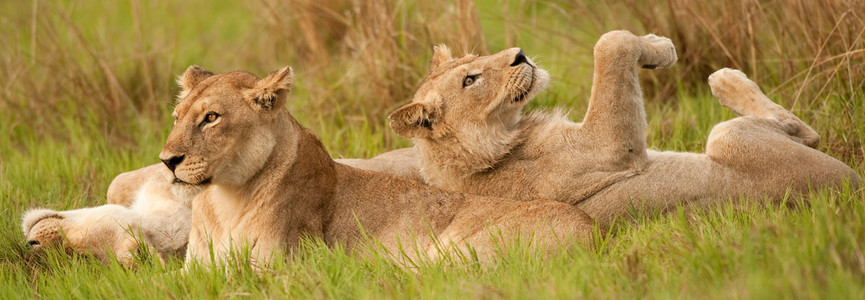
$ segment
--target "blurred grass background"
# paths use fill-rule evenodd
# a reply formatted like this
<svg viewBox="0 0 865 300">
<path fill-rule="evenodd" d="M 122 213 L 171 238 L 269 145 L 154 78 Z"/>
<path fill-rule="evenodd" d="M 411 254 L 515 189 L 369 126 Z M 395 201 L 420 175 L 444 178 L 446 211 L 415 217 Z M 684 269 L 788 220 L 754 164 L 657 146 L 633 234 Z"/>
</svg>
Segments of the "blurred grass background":
<svg viewBox="0 0 865 300">
<path fill-rule="evenodd" d="M 60 256 L 43 263 L 29 263 L 18 224 L 22 211 L 33 206 L 64 209 L 103 204 L 107 185 L 116 174 L 157 162 L 157 155 L 171 126 L 170 114 L 177 91 L 173 78 L 193 63 L 219 73 L 241 69 L 261 75 L 290 64 L 299 78 L 288 107 L 301 123 L 315 131 L 334 157 L 366 157 L 411 144 L 389 132 L 386 114 L 408 101 L 425 73 L 433 44 L 446 43 L 457 53 L 487 54 L 518 45 L 553 76 L 552 86 L 532 102 L 530 109 L 566 106 L 578 121 L 585 111 L 591 83 L 591 50 L 599 35 L 616 28 L 671 37 L 681 58 L 674 68 L 642 72 L 651 147 L 668 150 L 702 151 L 711 126 L 735 116 L 712 99 L 705 81 L 710 72 L 723 67 L 742 68 L 772 99 L 790 109 L 822 135 L 821 149 L 865 173 L 865 1 L 766 0 L 698 1 L 677 0 L 571 1 L 513 0 L 445 1 L 385 0 L 123 1 L 0 1 L 0 140 L 0 278 L 1 298 L 64 297 L 95 298 L 152 298 L 166 295 L 206 297 L 227 296 L 375 298 L 425 296 L 604 298 L 781 297 L 865 297 L 865 201 L 864 193 L 816 191 L 809 207 L 761 208 L 672 215 L 613 230 L 614 243 L 602 250 L 559 254 L 547 259 L 517 251 L 492 267 L 430 265 L 413 274 L 382 261 L 359 259 L 314 243 L 266 277 L 201 270 L 181 279 L 159 273 L 178 267 L 177 261 L 164 268 L 150 262 L 133 271 Z"/>
</svg>

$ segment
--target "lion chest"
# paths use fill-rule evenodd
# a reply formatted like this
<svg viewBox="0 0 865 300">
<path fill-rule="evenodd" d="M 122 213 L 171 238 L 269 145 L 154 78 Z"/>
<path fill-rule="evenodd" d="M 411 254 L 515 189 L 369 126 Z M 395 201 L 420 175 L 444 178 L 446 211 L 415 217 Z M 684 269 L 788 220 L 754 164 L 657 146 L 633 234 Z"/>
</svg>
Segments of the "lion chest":
<svg viewBox="0 0 865 300">
<path fill-rule="evenodd" d="M 193 201 L 193 225 L 195 234 L 191 235 L 191 239 L 197 239 L 194 244 L 190 239 L 190 247 L 205 247 L 206 252 L 210 252 L 211 247 L 214 254 L 221 258 L 230 253 L 243 253 L 247 251 L 254 257 L 262 257 L 258 260 L 269 258 L 270 253 L 281 245 L 286 235 L 282 230 L 279 220 L 273 216 L 276 214 L 265 206 L 257 205 L 219 187 L 212 187 Z"/>
</svg>

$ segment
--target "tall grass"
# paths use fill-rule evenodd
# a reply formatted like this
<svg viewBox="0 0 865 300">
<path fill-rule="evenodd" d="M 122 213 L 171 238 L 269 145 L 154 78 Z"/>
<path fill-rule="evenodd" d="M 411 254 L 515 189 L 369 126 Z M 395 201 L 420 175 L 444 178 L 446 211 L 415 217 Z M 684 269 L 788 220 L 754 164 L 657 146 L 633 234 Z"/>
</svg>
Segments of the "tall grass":
<svg viewBox="0 0 865 300">
<path fill-rule="evenodd" d="M 311 121 L 321 124 L 331 122 L 338 126 L 368 124 L 374 131 L 383 130 L 383 116 L 412 97 L 413 90 L 425 74 L 432 44 L 447 43 L 459 53 L 482 53 L 518 45 L 538 56 L 542 65 L 551 68 L 558 85 L 575 90 L 569 97 L 587 95 L 591 48 L 598 36 L 612 29 L 623 28 L 638 33 L 652 32 L 671 37 L 676 43 L 680 60 L 674 69 L 645 73 L 648 102 L 677 105 L 676 97 L 705 93 L 705 77 L 722 66 L 742 69 L 767 88 L 767 93 L 786 106 L 810 114 L 805 119 L 824 119 L 826 129 L 854 125 L 863 107 L 850 102 L 833 114 L 837 118 L 819 118 L 832 98 L 861 98 L 865 79 L 865 4 L 860 1 L 825 1 L 781 0 L 761 2 L 747 0 L 698 2 L 690 1 L 479 1 L 488 9 L 478 12 L 473 1 L 362 1 L 258 0 L 244 7 L 214 6 L 212 19 L 195 15 L 196 2 L 172 3 L 167 1 L 100 3 L 79 1 L 7 3 L 0 57 L 4 62 L 0 74 L 5 83 L 0 106 L 22 120 L 35 120 L 34 131 L 49 135 L 65 127 L 52 113 L 57 107 L 72 106 L 62 114 L 78 118 L 91 117 L 112 142 L 132 143 L 129 128 L 144 119 L 163 124 L 175 90 L 172 77 L 190 63 L 222 71 L 244 68 L 261 74 L 289 63 L 296 67 L 300 80 L 299 89 Z M 834 131 L 823 130 L 831 142 L 826 145 L 846 158 L 863 158 L 862 142 Z M 85 14 L 95 11 L 112 12 L 92 19 Z M 386 147 L 402 145 L 385 134 Z"/>
<path fill-rule="evenodd" d="M 492 0 L 420 1 L 346 0 L 168 1 L 0 1 L 0 135 L 0 187 L 0 269 L 0 298 L 34 297 L 137 298 L 176 296 L 393 298 L 410 297 L 554 297 L 563 298 L 702 297 L 827 297 L 862 298 L 865 293 L 865 229 L 865 197 L 854 191 L 815 191 L 808 206 L 684 213 L 644 220 L 612 231 L 613 242 L 602 251 L 577 251 L 544 257 L 514 250 L 492 266 L 432 265 L 413 271 L 399 268 L 380 258 L 359 258 L 312 241 L 272 272 L 258 278 L 243 270 L 227 274 L 201 269 L 182 277 L 164 273 L 178 268 L 176 260 L 165 267 L 146 259 L 136 271 L 58 254 L 40 262 L 31 262 L 18 225 L 23 210 L 35 206 L 63 209 L 102 204 L 106 187 L 115 174 L 154 163 L 167 133 L 175 94 L 174 77 L 192 63 L 219 72 L 242 69 L 263 75 L 284 65 L 293 65 L 299 79 L 288 108 L 303 124 L 315 130 L 333 156 L 366 157 L 411 143 L 390 133 L 385 115 L 411 98 L 414 89 L 426 73 L 432 45 L 445 42 L 459 53 L 486 54 L 519 45 L 554 76 L 550 89 L 531 103 L 532 110 L 564 105 L 578 118 L 585 112 L 591 80 L 591 49 L 598 36 L 612 29 L 627 29 L 638 34 L 651 32 L 673 38 L 681 58 L 674 68 L 643 72 L 650 146 L 667 150 L 702 151 L 710 127 L 735 116 L 710 97 L 705 80 L 710 72 L 722 67 L 740 67 L 761 85 L 768 95 L 801 117 L 824 137 L 820 149 L 865 172 L 865 70 L 865 5 L 862 1 L 748 0 L 720 1 L 649 0 L 605 1 Z"/>
<path fill-rule="evenodd" d="M 304 0 L 281 1 L 261 0 L 255 8 L 267 26 L 263 36 L 275 48 L 283 49 L 299 54 L 294 62 L 307 85 L 309 104 L 330 119 L 338 112 L 350 119 L 373 119 L 377 120 L 411 98 L 415 86 L 425 74 L 428 58 L 433 44 L 444 43 L 451 45 L 459 52 L 488 53 L 472 0 L 460 0 L 453 3 L 438 1 L 335 1 L 327 2 Z M 339 109 L 328 109 L 336 105 Z"/>
<path fill-rule="evenodd" d="M 584 28 L 593 36 L 613 28 L 623 28 L 638 32 L 652 32 L 670 37 L 676 44 L 680 62 L 669 72 L 655 72 L 646 77 L 653 88 L 647 89 L 649 99 L 676 102 L 674 94 L 683 90 L 681 85 L 704 86 L 708 75 L 724 66 L 744 70 L 750 78 L 763 85 L 766 93 L 781 104 L 797 112 L 804 112 L 804 118 L 814 126 L 832 129 L 822 132 L 830 150 L 850 160 L 863 161 L 863 140 L 849 140 L 849 129 L 855 130 L 855 136 L 863 136 L 861 121 L 865 116 L 865 110 L 860 101 L 842 101 L 865 97 L 865 2 L 853 0 L 821 1 L 795 0 L 754 1 L 750 0 L 718 1 L 655 0 L 628 0 L 624 1 L 592 1 L 549 4 L 557 9 L 577 28 Z M 843 102 L 843 107 L 828 107 Z M 846 132 L 839 132 L 838 128 L 847 128 Z"/>
</svg>

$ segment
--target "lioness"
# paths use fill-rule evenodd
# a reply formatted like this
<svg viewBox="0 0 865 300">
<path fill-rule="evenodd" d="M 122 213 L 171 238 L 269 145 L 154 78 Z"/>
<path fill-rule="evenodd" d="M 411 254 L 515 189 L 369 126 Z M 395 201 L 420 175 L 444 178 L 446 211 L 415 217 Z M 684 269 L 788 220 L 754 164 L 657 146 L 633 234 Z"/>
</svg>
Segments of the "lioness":
<svg viewBox="0 0 865 300">
<path fill-rule="evenodd" d="M 274 251 L 292 252 L 304 236 L 319 237 L 329 244 L 339 243 L 351 247 L 368 235 L 375 238 L 392 254 L 415 246 L 435 258 L 437 244 L 455 244 L 459 251 L 469 243 L 483 260 L 495 254 L 489 230 L 499 231 L 506 240 L 530 231 L 535 244 L 553 248 L 567 235 L 585 242 L 590 242 L 592 221 L 585 213 L 572 206 L 548 200 L 521 202 L 449 192 L 398 177 L 358 169 L 334 162 L 314 134 L 300 126 L 284 107 L 292 82 L 292 72 L 288 66 L 260 79 L 251 73 L 239 71 L 215 75 L 198 67 L 190 67 L 181 77 L 181 100 L 174 110 L 175 124 L 159 157 L 180 183 L 207 187 L 192 202 L 192 223 L 185 263 L 217 261 L 231 251 L 245 247 L 258 266 L 266 265 Z M 405 251 L 410 258 L 415 251 Z"/>
<path fill-rule="evenodd" d="M 420 156 L 421 173 L 427 183 L 447 190 L 524 200 L 540 197 L 578 205 L 603 226 L 633 209 L 660 212 L 685 203 L 710 204 L 741 196 L 779 198 L 788 191 L 805 192 L 810 188 L 838 186 L 847 181 L 857 187 L 862 179 L 847 165 L 814 149 L 820 139 L 817 133 L 791 113 L 770 100 L 742 72 L 726 69 L 717 72 L 708 79 L 713 92 L 721 103 L 742 116 L 716 125 L 709 136 L 705 153 L 658 152 L 646 149 L 646 120 L 638 77 L 639 68 L 668 67 L 677 60 L 675 48 L 669 39 L 652 35 L 638 37 L 626 31 L 615 31 L 603 35 L 594 48 L 594 77 L 588 110 L 582 123 L 573 123 L 560 113 L 534 112 L 523 115 L 520 109 L 546 86 L 549 76 L 516 47 L 488 56 L 469 55 L 455 60 L 444 46 L 435 47 L 429 74 L 418 89 L 412 101 L 389 115 L 391 128 L 399 135 L 412 139 Z"/>
<path fill-rule="evenodd" d="M 60 247 L 70 254 L 91 255 L 104 263 L 110 261 L 113 254 L 122 265 L 130 266 L 135 263 L 133 259 L 143 244 L 160 260 L 184 257 L 191 223 L 191 199 L 204 188 L 174 181 L 174 177 L 163 162 L 118 175 L 111 183 L 106 196 L 108 205 L 65 211 L 57 211 L 46 209 L 32 209 L 25 212 L 22 222 L 24 236 L 33 253 L 38 253 L 50 247 Z M 412 180 L 421 181 L 417 164 L 416 152 L 409 148 L 387 152 L 370 159 L 334 159 L 339 163 L 362 169 L 392 174 Z"/>
</svg>

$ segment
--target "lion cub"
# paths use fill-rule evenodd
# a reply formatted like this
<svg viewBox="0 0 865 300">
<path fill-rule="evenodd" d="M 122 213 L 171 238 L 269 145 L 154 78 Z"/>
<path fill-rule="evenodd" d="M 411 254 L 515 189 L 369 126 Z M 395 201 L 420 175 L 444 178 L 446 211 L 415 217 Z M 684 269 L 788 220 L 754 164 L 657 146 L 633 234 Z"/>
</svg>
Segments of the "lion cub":
<svg viewBox="0 0 865 300">
<path fill-rule="evenodd" d="M 811 188 L 838 186 L 849 181 L 855 186 L 861 182 L 856 172 L 841 162 L 814 149 L 819 139 L 817 133 L 787 110 L 770 101 L 757 86 L 738 71 L 722 70 L 709 77 L 712 90 L 722 104 L 743 116 L 715 126 L 709 136 L 705 153 L 658 152 L 646 149 L 646 121 L 638 75 L 639 69 L 671 66 L 677 59 L 675 48 L 669 39 L 652 35 L 638 37 L 626 31 L 615 31 L 603 35 L 594 47 L 594 78 L 587 112 L 582 123 L 572 122 L 560 113 L 532 112 L 524 115 L 520 109 L 546 86 L 550 77 L 517 47 L 489 56 L 466 56 L 455 60 L 445 46 L 436 47 L 429 73 L 410 103 L 392 113 L 390 126 L 399 135 L 412 139 L 420 158 L 420 171 L 426 183 L 453 191 L 523 200 L 541 197 L 577 205 L 603 226 L 631 212 L 662 212 L 684 203 L 716 204 L 739 196 L 781 198 L 789 191 L 806 192 Z"/>
<path fill-rule="evenodd" d="M 408 257 L 415 257 L 413 247 L 433 257 L 437 256 L 436 243 L 453 246 L 462 251 L 469 243 L 482 260 L 494 255 L 495 244 L 489 231 L 500 232 L 506 240 L 520 236 L 533 239 L 534 246 L 554 247 L 570 235 L 588 244 L 591 240 L 593 222 L 587 215 L 573 206 L 548 200 L 521 202 L 449 192 L 398 177 L 358 169 L 334 162 L 315 135 L 297 123 L 284 106 L 292 84 L 292 71 L 288 66 L 260 79 L 250 73 L 238 71 L 216 75 L 193 65 L 180 78 L 181 100 L 174 110 L 175 124 L 159 157 L 180 183 L 207 188 L 192 200 L 192 221 L 185 263 L 218 261 L 231 251 L 245 248 L 259 267 L 267 266 L 274 251 L 293 252 L 302 237 L 317 237 L 329 244 L 343 244 L 350 248 L 364 240 L 364 234 L 374 237 L 394 255 L 404 248 Z"/>
</svg>

